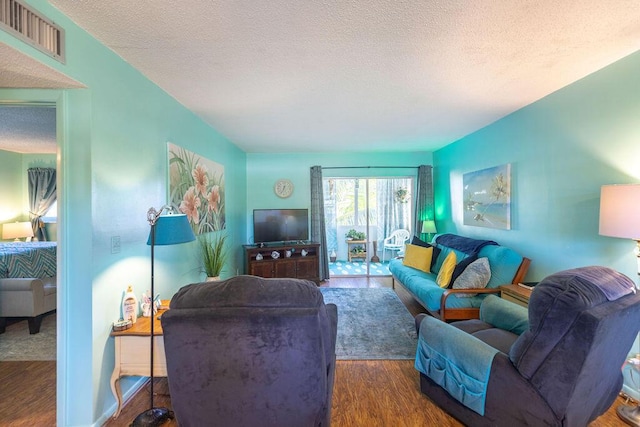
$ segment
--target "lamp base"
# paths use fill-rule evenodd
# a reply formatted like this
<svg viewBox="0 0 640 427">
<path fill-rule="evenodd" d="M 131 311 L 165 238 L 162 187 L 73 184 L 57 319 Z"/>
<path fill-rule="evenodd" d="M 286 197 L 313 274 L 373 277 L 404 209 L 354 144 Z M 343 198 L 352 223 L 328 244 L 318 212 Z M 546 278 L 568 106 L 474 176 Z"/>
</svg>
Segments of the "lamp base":
<svg viewBox="0 0 640 427">
<path fill-rule="evenodd" d="M 169 420 L 174 418 L 174 412 L 165 407 L 160 407 L 158 408 L 151 408 L 140 414 L 135 418 L 130 427 L 153 427 L 160 426 Z"/>
<path fill-rule="evenodd" d="M 636 406 L 621 405 L 617 407 L 616 412 L 620 419 L 622 419 L 626 424 L 637 427 L 640 427 L 640 406 L 636 405 Z"/>
</svg>

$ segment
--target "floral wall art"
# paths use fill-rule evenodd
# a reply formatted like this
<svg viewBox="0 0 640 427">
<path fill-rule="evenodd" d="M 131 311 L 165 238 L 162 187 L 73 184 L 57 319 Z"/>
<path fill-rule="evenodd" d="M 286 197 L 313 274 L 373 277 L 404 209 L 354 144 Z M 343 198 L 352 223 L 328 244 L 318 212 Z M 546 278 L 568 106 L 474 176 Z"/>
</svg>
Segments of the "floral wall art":
<svg viewBox="0 0 640 427">
<path fill-rule="evenodd" d="M 224 166 L 172 143 L 168 143 L 169 181 L 169 199 L 172 206 L 179 211 L 187 215 L 190 224 L 195 234 L 199 234 L 226 229 L 224 193 L 225 195 Z"/>
<path fill-rule="evenodd" d="M 469 225 L 510 230 L 511 195 L 510 174 L 511 169 L 510 164 L 503 165 L 463 174 L 464 207 L 463 224 Z"/>
</svg>

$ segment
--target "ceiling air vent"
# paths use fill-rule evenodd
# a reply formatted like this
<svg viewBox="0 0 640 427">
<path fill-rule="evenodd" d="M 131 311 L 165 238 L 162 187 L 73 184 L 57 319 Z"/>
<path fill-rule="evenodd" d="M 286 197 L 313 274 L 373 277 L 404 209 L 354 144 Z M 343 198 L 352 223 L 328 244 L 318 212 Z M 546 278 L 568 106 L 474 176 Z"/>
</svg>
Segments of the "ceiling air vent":
<svg viewBox="0 0 640 427">
<path fill-rule="evenodd" d="M 0 28 L 17 37 L 64 64 L 64 30 L 60 27 L 30 7 L 17 0 L 0 0 Z"/>
</svg>

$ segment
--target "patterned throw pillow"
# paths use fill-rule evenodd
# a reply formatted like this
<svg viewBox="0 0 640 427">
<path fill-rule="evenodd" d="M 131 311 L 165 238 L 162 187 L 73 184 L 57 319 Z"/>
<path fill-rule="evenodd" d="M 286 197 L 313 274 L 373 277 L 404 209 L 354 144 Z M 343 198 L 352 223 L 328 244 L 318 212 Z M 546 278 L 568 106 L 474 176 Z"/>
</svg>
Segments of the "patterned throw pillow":
<svg viewBox="0 0 640 427">
<path fill-rule="evenodd" d="M 452 288 L 455 289 L 482 289 L 486 287 L 491 277 L 491 273 L 488 258 L 482 257 L 471 263 L 454 282 Z M 472 297 L 478 294 L 470 293 L 457 293 L 455 297 Z"/>
<path fill-rule="evenodd" d="M 478 254 L 474 253 L 465 258 L 458 262 L 458 263 L 455 267 L 450 281 L 448 286 L 450 289 L 457 278 L 458 278 L 467 267 L 469 265 L 473 262 L 478 259 Z"/>
<path fill-rule="evenodd" d="M 429 248 L 408 244 L 407 243 L 403 260 L 403 264 L 407 266 L 412 267 L 425 272 L 430 272 L 431 261 L 433 252 L 433 247 L 427 247 Z"/>
<path fill-rule="evenodd" d="M 436 279 L 436 283 L 442 288 L 446 288 L 449 284 L 454 270 L 456 265 L 456 255 L 452 250 L 447 256 L 443 262 Z"/>
</svg>

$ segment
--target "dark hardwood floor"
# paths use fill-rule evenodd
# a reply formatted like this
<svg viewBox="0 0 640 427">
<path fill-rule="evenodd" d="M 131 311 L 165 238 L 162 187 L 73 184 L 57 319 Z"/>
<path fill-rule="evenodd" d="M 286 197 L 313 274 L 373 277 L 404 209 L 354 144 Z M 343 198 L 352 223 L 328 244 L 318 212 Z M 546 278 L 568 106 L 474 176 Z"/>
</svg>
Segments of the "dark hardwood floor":
<svg viewBox="0 0 640 427">
<path fill-rule="evenodd" d="M 461 425 L 420 393 L 418 376 L 411 360 L 384 360 L 380 361 L 338 361 L 332 406 L 332 426 L 337 427 L 370 426 L 440 426 L 444 427 Z M 0 426 L 55 426 L 55 362 L 0 362 Z M 147 409 L 149 401 L 148 386 L 143 388 L 126 403 L 120 416 L 105 423 L 106 427 L 128 426 L 137 415 Z M 321 286 L 338 287 L 391 287 L 391 278 L 339 278 L 325 282 Z M 607 412 L 592 423 L 589 427 L 612 427 L 625 425 L 616 415 L 615 408 L 623 403 L 622 398 L 618 398 Z M 155 406 L 171 406 L 166 378 L 155 379 Z M 396 292 L 413 315 L 422 311 L 420 307 L 407 292 L 400 288 Z M 163 425 L 169 427 L 179 425 L 174 420 Z"/>
</svg>

